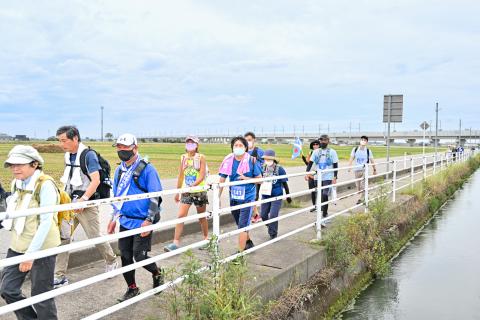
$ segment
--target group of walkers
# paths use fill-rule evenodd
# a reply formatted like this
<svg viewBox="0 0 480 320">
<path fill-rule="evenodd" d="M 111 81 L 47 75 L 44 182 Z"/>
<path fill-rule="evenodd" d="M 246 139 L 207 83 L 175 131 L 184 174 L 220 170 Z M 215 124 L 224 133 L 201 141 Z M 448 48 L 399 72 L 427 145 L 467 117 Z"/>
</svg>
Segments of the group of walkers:
<svg viewBox="0 0 480 320">
<path fill-rule="evenodd" d="M 75 126 L 63 126 L 57 130 L 57 138 L 64 151 L 65 170 L 61 179 L 62 187 L 42 171 L 44 160 L 34 147 L 21 145 L 15 146 L 9 153 L 3 165 L 10 169 L 14 178 L 6 205 L 7 212 L 74 202 L 80 202 L 110 197 L 110 187 L 115 197 L 162 191 L 162 184 L 156 168 L 140 155 L 138 141 L 132 134 L 122 134 L 114 143 L 120 163 L 110 180 L 110 166 L 102 156 L 82 143 L 79 131 Z M 223 160 L 219 169 L 220 182 L 246 181 L 264 177 L 280 177 L 262 183 L 254 182 L 229 186 L 229 206 L 247 206 L 230 211 L 239 230 L 257 221 L 266 221 L 278 217 L 283 200 L 279 199 L 261 204 L 259 213 L 257 205 L 247 205 L 259 199 L 264 200 L 286 195 L 286 202 L 292 202 L 288 196 L 290 192 L 285 169 L 281 166 L 274 150 L 263 150 L 255 145 L 255 133 L 248 131 L 245 135 L 233 138 L 230 145 L 231 151 Z M 70 243 L 78 225 L 82 226 L 88 238 L 101 237 L 99 207 L 89 206 L 69 214 L 52 212 L 43 214 L 4 220 L 0 226 L 11 231 L 11 241 L 6 258 L 21 255 Z M 69 283 L 67 273 L 69 254 L 65 252 L 58 255 L 28 261 L 2 269 L 0 293 L 7 303 L 13 303 L 26 298 L 20 289 L 29 271 L 31 275 L 31 295 L 37 295 Z M 159 221 L 162 201 L 161 197 L 114 203 L 107 231 L 110 235 L 117 230 L 122 232 L 148 226 Z M 319 183 L 317 175 L 306 175 L 309 189 L 336 184 L 338 177 L 338 156 L 336 151 L 329 147 L 329 137 L 323 134 L 319 139 L 311 142 L 309 155 L 303 157 L 307 171 L 330 169 L 323 173 Z M 206 179 L 209 171 L 205 155 L 200 152 L 200 139 L 194 135 L 185 138 L 185 154 L 180 156 L 177 188 L 201 187 L 206 185 Z M 152 232 L 144 232 L 131 236 L 120 238 L 118 244 L 122 267 L 148 259 L 152 244 Z M 178 218 L 185 217 L 193 204 L 198 214 L 205 213 L 209 202 L 206 189 L 174 195 L 174 201 L 179 204 Z M 55 301 L 50 299 L 14 312 L 19 319 L 57 319 Z M 362 137 L 360 145 L 352 150 L 350 162 L 360 166 L 366 163 L 373 163 L 373 153 L 367 148 L 368 138 Z M 110 272 L 118 267 L 117 257 L 108 242 L 95 245 L 105 261 L 105 271 Z M 140 291 L 135 281 L 135 270 L 122 273 L 128 289 L 118 300 L 124 301 L 138 295 Z M 152 275 L 152 287 L 156 288 L 164 283 L 163 270 L 154 263 L 143 266 Z M 238 236 L 238 252 L 255 247 L 248 231 L 243 231 Z M 164 247 L 166 252 L 180 248 L 183 224 L 176 224 L 173 242 Z M 278 221 L 267 224 L 270 240 L 278 236 Z M 203 239 L 208 239 L 208 224 L 206 218 L 199 218 Z M 321 191 L 322 203 L 328 202 L 330 187 Z M 328 216 L 328 204 L 321 204 L 322 217 Z M 312 203 L 316 204 L 316 192 L 312 192 Z M 360 170 L 355 172 L 355 177 L 361 177 Z M 359 190 L 364 187 L 359 183 Z"/>
</svg>

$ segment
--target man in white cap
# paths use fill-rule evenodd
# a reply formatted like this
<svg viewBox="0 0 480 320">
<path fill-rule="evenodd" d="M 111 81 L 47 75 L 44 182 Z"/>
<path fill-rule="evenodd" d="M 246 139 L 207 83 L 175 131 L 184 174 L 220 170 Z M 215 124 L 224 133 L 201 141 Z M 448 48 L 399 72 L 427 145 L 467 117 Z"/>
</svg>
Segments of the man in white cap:
<svg viewBox="0 0 480 320">
<path fill-rule="evenodd" d="M 65 190 L 70 196 L 74 202 L 81 202 L 95 199 L 95 195 L 100 182 L 100 173 L 101 168 L 97 154 L 82 143 L 78 129 L 74 126 L 63 126 L 58 129 L 56 133 L 58 139 L 61 146 L 65 152 L 65 172 L 60 180 L 65 186 Z M 99 211 L 98 207 L 93 206 L 84 209 L 78 210 L 74 222 L 74 230 L 79 223 L 82 226 L 88 238 L 101 237 Z M 55 274 L 54 287 L 60 287 L 69 283 L 66 273 L 68 267 L 69 251 L 58 255 L 57 263 Z M 118 264 L 114 253 L 109 243 L 107 242 L 95 245 L 106 262 L 105 272 L 111 271 L 117 268 Z M 62 239 L 62 244 L 67 244 L 71 242 L 73 234 L 67 239 Z M 84 155 L 86 173 L 82 169 L 81 156 Z"/>
<path fill-rule="evenodd" d="M 119 167 L 115 170 L 113 189 L 115 197 L 162 191 L 162 187 L 158 173 L 152 165 L 142 158 L 138 152 L 138 145 L 136 137 L 131 134 L 123 134 L 117 140 L 115 144 L 118 156 L 122 161 Z M 108 228 L 108 233 L 115 232 L 116 221 L 119 221 L 121 232 L 147 226 L 160 221 L 160 211 L 161 197 L 154 198 L 143 199 L 114 204 L 114 213 Z M 121 253 L 122 266 L 126 266 L 149 258 L 148 253 L 151 249 L 152 231 L 118 239 L 118 246 Z M 128 287 L 124 295 L 118 299 L 120 303 L 141 293 L 135 281 L 135 269 L 123 274 Z M 143 267 L 152 274 L 153 289 L 164 283 L 163 272 L 154 262 Z"/>
<path fill-rule="evenodd" d="M 59 192 L 53 180 L 42 172 L 43 159 L 39 154 L 37 150 L 30 146 L 17 145 L 9 153 L 8 158 L 3 165 L 10 169 L 14 178 L 12 185 L 12 196 L 8 199 L 7 212 L 56 205 L 60 203 Z M 43 214 L 4 220 L 3 225 L 7 230 L 11 230 L 11 243 L 7 253 L 8 258 L 55 247 L 60 246 L 60 236 L 57 224 L 57 212 L 50 212 Z M 1 296 L 8 304 L 17 302 L 26 298 L 23 294 L 21 288 L 28 272 L 30 272 L 31 284 L 31 297 L 52 290 L 55 264 L 55 256 L 49 256 L 6 267 L 2 270 L 0 292 Z M 53 298 L 21 309 L 14 312 L 18 319 L 57 319 L 57 312 Z"/>
</svg>

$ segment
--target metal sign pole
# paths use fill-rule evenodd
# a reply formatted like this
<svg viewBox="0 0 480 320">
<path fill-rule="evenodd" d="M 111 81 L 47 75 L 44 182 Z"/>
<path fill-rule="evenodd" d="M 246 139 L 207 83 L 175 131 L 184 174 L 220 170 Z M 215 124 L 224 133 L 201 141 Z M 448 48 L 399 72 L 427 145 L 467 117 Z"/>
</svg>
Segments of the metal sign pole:
<svg viewBox="0 0 480 320">
<path fill-rule="evenodd" d="M 389 165 L 390 157 L 390 135 L 391 117 L 392 99 L 392 95 L 389 95 L 388 100 L 388 116 L 387 121 L 388 119 L 388 123 L 387 128 L 388 126 L 387 133 L 387 160 L 386 158 L 387 164 L 387 180 L 388 178 Z"/>
<path fill-rule="evenodd" d="M 426 131 L 426 126 L 424 126 L 423 129 L 423 151 L 422 153 L 424 157 L 425 154 L 425 147 Z"/>
</svg>

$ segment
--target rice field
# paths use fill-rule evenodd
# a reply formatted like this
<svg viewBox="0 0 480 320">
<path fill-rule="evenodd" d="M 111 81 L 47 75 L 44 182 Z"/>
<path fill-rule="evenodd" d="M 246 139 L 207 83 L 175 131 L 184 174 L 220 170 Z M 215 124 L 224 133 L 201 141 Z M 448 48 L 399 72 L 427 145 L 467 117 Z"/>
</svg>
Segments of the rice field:
<svg viewBox="0 0 480 320">
<path fill-rule="evenodd" d="M 181 153 L 184 153 L 184 144 L 176 143 L 140 143 L 139 148 L 140 154 L 144 157 L 148 157 L 149 161 L 155 166 L 162 178 L 173 178 L 177 175 Z M 64 156 L 58 149 L 54 147 L 55 142 L 37 142 L 27 142 L 33 145 L 41 145 L 44 152 L 41 153 L 45 161 L 44 171 L 58 180 L 62 176 L 64 165 Z M 216 173 L 219 166 L 225 155 L 230 152 L 230 146 L 226 144 L 204 144 L 200 146 L 200 152 L 206 155 L 209 168 L 211 173 Z M 277 156 L 282 164 L 287 167 L 292 166 L 303 166 L 304 164 L 300 158 L 291 161 L 292 145 L 276 145 L 259 145 L 264 149 L 272 149 L 276 151 Z M 110 164 L 114 169 L 119 161 L 114 147 L 112 147 L 112 142 L 85 142 L 85 144 L 93 148 L 109 161 Z M 405 152 L 409 155 L 422 153 L 422 147 L 399 147 L 395 146 L 391 148 L 391 156 L 402 156 Z M 348 159 L 353 146 L 332 146 L 337 152 L 340 158 L 344 160 Z M 7 157 L 9 151 L 16 143 L 0 143 L 0 161 L 3 163 Z M 10 170 L 0 167 L 0 182 L 4 187 L 8 186 L 11 179 Z M 382 146 L 371 146 L 370 148 L 376 158 L 382 158 L 386 157 L 386 147 Z M 308 145 L 304 145 L 304 152 L 308 153 Z M 426 148 L 426 152 L 432 152 L 434 148 Z M 47 144 L 52 145 L 51 148 L 43 146 Z M 52 151 L 56 153 L 45 152 L 46 151 Z"/>
</svg>

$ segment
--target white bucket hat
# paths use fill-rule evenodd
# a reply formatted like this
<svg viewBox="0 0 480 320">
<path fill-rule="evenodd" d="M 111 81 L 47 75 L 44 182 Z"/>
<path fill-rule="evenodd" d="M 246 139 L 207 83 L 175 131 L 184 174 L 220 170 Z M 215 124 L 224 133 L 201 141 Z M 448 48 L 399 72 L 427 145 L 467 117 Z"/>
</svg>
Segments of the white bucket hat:
<svg viewBox="0 0 480 320">
<path fill-rule="evenodd" d="M 9 152 L 7 160 L 6 159 L 4 163 L 4 167 L 6 168 L 13 164 L 27 164 L 37 160 L 40 164 L 44 164 L 44 160 L 36 149 L 31 146 L 21 145 L 17 145 Z"/>
</svg>

